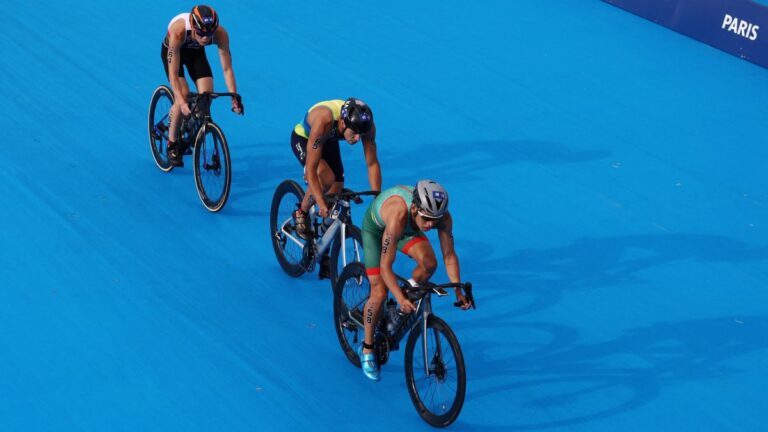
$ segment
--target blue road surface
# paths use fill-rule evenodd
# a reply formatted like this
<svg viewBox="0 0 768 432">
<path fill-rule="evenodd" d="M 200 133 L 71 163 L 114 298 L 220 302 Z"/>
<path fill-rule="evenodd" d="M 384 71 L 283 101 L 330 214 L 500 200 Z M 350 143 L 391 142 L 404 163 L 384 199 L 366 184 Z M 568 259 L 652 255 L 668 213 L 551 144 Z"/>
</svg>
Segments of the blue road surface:
<svg viewBox="0 0 768 432">
<path fill-rule="evenodd" d="M 221 1 L 213 4 L 231 35 L 234 68 L 247 115 L 233 116 L 227 100 L 215 101 L 213 115 L 227 135 L 233 160 L 232 196 L 224 211 L 214 215 L 204 210 L 197 197 L 190 165 L 166 174 L 155 167 L 147 141 L 147 108 L 153 88 L 165 82 L 159 49 L 169 18 L 193 6 L 181 1 L 89 2 L 24 2 L 1 0 L 5 32 L 0 48 L 2 141 L 0 159 L 0 363 L 0 429 L 11 431 L 273 431 L 430 430 L 413 409 L 404 383 L 403 350 L 395 352 L 375 385 L 343 357 L 332 324 L 332 297 L 328 282 L 311 274 L 293 280 L 278 267 L 269 239 L 269 207 L 275 187 L 285 178 L 301 179 L 301 168 L 288 147 L 291 129 L 315 101 L 360 96 L 374 108 L 385 187 L 434 177 L 449 189 L 462 277 L 473 282 L 479 309 L 466 312 L 451 307 L 452 300 L 435 301 L 435 311 L 455 330 L 467 361 L 466 405 L 451 430 L 468 431 L 765 431 L 768 426 L 768 199 L 766 131 L 768 71 L 597 0 L 389 1 L 385 2 Z M 342 145 L 348 187 L 369 190 L 361 147 Z M 207 48 L 218 90 L 225 90 L 216 48 Z M 401 254 L 396 264 L 407 271 L 409 259 Z M 359 225 L 365 207 L 357 206 L 354 215 Z M 441 263 L 434 280 L 447 280 Z"/>
</svg>

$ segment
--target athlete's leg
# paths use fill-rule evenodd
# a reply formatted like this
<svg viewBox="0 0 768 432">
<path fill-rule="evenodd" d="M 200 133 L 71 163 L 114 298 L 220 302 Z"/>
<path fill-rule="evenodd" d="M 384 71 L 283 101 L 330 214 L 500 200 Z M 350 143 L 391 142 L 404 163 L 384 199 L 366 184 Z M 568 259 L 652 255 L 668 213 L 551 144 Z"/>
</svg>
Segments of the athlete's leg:
<svg viewBox="0 0 768 432">
<path fill-rule="evenodd" d="M 205 77 L 202 77 L 196 80 L 196 85 L 198 93 L 209 92 L 213 92 L 213 78 L 209 76 Z"/>
<path fill-rule="evenodd" d="M 417 265 L 412 274 L 413 280 L 420 284 L 426 282 L 435 272 L 437 265 L 435 253 L 429 241 L 424 237 L 417 236 L 408 244 L 403 248 L 404 252 L 416 261 Z"/>
<path fill-rule="evenodd" d="M 336 192 L 337 182 L 333 172 L 325 160 L 321 159 L 318 165 L 317 171 L 320 182 L 321 189 L 324 195 L 332 194 Z M 307 212 L 311 206 L 310 202 L 311 194 L 308 188 L 301 205 L 302 210 Z M 339 186 L 338 191 L 342 190 Z M 343 181 L 341 185 L 343 188 Z"/>
<path fill-rule="evenodd" d="M 368 345 L 372 345 L 374 341 L 374 330 L 381 316 L 382 306 L 386 301 L 387 295 L 387 289 L 382 279 L 379 275 L 369 275 L 368 276 L 371 287 L 371 291 L 370 296 L 364 308 L 364 342 Z M 373 350 L 364 348 L 362 352 L 367 353 L 372 352 Z"/>
<path fill-rule="evenodd" d="M 181 79 L 179 80 L 181 95 L 174 95 L 175 99 L 169 114 L 169 141 L 175 142 L 181 125 L 181 105 L 188 97 L 189 93 L 189 89 L 187 81 L 182 75 Z"/>
<path fill-rule="evenodd" d="M 189 90 L 184 74 L 183 56 L 181 55 L 179 69 L 176 73 L 179 78 L 180 88 L 179 90 L 181 94 L 173 94 L 174 99 L 174 103 L 171 107 L 169 113 L 169 142 L 175 142 L 178 131 L 181 124 L 179 115 L 181 103 L 186 100 Z M 165 45 L 161 45 L 161 60 L 162 60 L 166 77 L 169 77 L 169 67 L 167 59 L 168 49 Z"/>
<path fill-rule="evenodd" d="M 387 288 L 380 274 L 380 260 L 383 230 L 376 225 L 372 217 L 372 211 L 370 206 L 363 218 L 361 234 L 364 248 L 363 259 L 371 289 L 370 295 L 363 309 L 364 339 L 360 359 L 363 372 L 368 379 L 377 380 L 381 379 L 376 358 L 373 354 L 374 333 L 376 326 L 380 319 L 387 296 Z"/>
<path fill-rule="evenodd" d="M 323 160 L 327 162 L 327 169 L 332 172 L 329 174 L 324 174 L 325 178 L 329 179 L 333 178 L 333 184 L 329 186 L 328 194 L 340 193 L 344 185 L 344 169 L 340 154 L 339 141 L 335 140 L 327 143 L 323 150 Z"/>
<path fill-rule="evenodd" d="M 381 318 L 383 307 L 387 297 L 387 290 L 383 281 L 379 275 L 371 275 L 369 271 L 369 279 L 371 287 L 371 292 L 364 309 L 364 338 L 360 353 L 361 368 L 365 376 L 374 381 L 379 381 L 381 377 L 380 370 L 374 351 L 374 331 L 376 326 Z"/>
</svg>

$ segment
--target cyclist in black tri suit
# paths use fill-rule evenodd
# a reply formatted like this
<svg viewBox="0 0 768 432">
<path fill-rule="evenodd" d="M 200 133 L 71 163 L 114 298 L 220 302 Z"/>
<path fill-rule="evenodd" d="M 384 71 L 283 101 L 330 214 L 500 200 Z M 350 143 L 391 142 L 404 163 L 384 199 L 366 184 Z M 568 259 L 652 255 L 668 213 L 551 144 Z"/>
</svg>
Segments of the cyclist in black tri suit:
<svg viewBox="0 0 768 432">
<path fill-rule="evenodd" d="M 219 25 L 219 17 L 215 10 L 209 6 L 199 5 L 192 8 L 191 13 L 181 13 L 174 17 L 168 25 L 168 31 L 162 45 L 161 52 L 164 68 L 174 94 L 174 103 L 170 113 L 170 124 L 168 148 L 168 159 L 173 166 L 183 166 L 182 154 L 183 150 L 176 140 L 180 124 L 178 115 L 179 111 L 185 116 L 190 115 L 190 108 L 188 103 L 189 87 L 184 76 L 183 66 L 185 66 L 195 84 L 198 93 L 213 91 L 212 71 L 205 53 L 205 46 L 212 44 L 218 45 L 220 60 L 228 92 L 237 93 L 229 45 L 229 35 L 225 28 Z M 239 114 L 243 114 L 243 105 L 232 97 L 232 110 Z"/>
</svg>

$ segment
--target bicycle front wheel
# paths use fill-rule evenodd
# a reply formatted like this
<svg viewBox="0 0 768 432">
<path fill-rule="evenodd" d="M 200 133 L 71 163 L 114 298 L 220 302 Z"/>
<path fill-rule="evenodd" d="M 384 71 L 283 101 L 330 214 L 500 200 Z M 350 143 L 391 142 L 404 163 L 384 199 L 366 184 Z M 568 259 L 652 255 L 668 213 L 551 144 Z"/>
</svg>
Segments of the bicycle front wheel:
<svg viewBox="0 0 768 432">
<path fill-rule="evenodd" d="M 168 86 L 162 85 L 155 89 L 150 101 L 148 117 L 148 123 L 149 141 L 154 161 L 160 170 L 164 172 L 168 172 L 173 169 L 173 165 L 168 161 L 166 150 L 167 143 L 169 138 L 170 122 L 170 110 L 174 103 L 173 94 L 171 90 Z"/>
<path fill-rule="evenodd" d="M 195 142 L 193 156 L 195 181 L 198 194 L 204 206 L 211 212 L 218 212 L 223 208 L 227 201 L 230 192 L 231 178 L 231 161 L 226 139 L 219 126 L 212 122 L 208 122 L 205 126 L 199 130 Z"/>
<path fill-rule="evenodd" d="M 370 295 L 370 283 L 363 264 L 358 262 L 351 262 L 342 272 L 334 288 L 334 303 L 333 307 L 334 315 L 334 325 L 342 350 L 349 361 L 357 367 L 361 366 L 360 360 L 357 353 L 364 340 L 363 310 Z"/>
<path fill-rule="evenodd" d="M 333 243 L 330 253 L 330 261 L 329 276 L 332 289 L 335 285 L 339 276 L 347 265 L 353 262 L 362 262 L 362 255 L 363 251 L 362 242 L 361 230 L 355 226 L 350 224 L 346 225 L 345 238 L 342 242 L 340 229 Z"/>
<path fill-rule="evenodd" d="M 436 427 L 446 427 L 455 421 L 461 410 L 465 398 L 466 382 L 464 359 L 456 336 L 447 324 L 435 315 L 429 315 L 426 334 L 423 334 L 423 322 L 419 323 L 411 332 L 408 338 L 405 353 L 405 365 L 406 385 L 415 408 L 421 417 L 429 424 Z"/>
<path fill-rule="evenodd" d="M 287 274 L 293 277 L 301 276 L 305 271 L 301 263 L 305 242 L 297 235 L 293 215 L 303 199 L 304 193 L 299 184 L 292 180 L 285 180 L 277 187 L 272 200 L 270 215 L 270 235 L 275 255 L 280 265 Z"/>
</svg>

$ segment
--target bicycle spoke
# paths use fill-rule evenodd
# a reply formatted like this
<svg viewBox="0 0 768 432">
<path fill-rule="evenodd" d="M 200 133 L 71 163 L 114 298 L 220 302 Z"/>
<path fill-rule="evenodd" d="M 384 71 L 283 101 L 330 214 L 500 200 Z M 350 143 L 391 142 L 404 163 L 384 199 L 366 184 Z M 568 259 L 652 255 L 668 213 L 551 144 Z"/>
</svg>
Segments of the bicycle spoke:
<svg viewBox="0 0 768 432">
<path fill-rule="evenodd" d="M 349 361 L 360 368 L 360 362 L 357 352 L 364 339 L 363 333 L 363 318 L 362 307 L 368 299 L 370 291 L 370 286 L 367 278 L 362 278 L 366 283 L 358 283 L 356 280 L 359 274 L 364 274 L 365 269 L 361 263 L 353 263 L 346 268 L 338 281 L 334 286 L 334 316 L 336 331 L 342 350 Z"/>
</svg>

